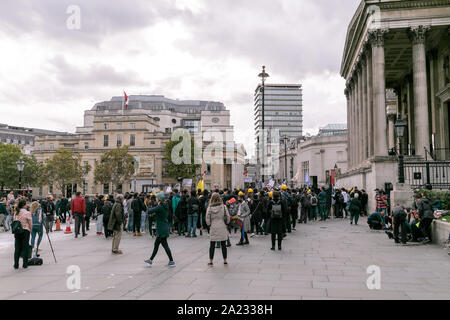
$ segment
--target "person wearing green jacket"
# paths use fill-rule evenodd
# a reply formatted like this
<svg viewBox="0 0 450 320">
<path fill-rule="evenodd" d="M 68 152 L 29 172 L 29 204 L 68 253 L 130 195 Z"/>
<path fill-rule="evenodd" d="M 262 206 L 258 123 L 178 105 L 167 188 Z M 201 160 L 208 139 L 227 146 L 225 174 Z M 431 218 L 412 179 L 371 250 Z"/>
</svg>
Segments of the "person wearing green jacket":
<svg viewBox="0 0 450 320">
<path fill-rule="evenodd" d="M 350 209 L 349 207 L 350 213 L 350 224 L 353 224 L 353 217 L 356 225 L 358 224 L 359 216 L 361 212 L 362 208 L 362 205 L 360 200 L 359 199 L 359 193 L 354 193 L 354 197 L 350 200 Z"/>
<path fill-rule="evenodd" d="M 113 254 L 124 254 L 119 248 L 123 228 L 124 216 L 123 199 L 123 195 L 117 195 L 117 200 L 114 204 L 112 208 L 107 228 L 113 232 L 112 251 Z"/>
<path fill-rule="evenodd" d="M 326 193 L 324 188 L 322 186 L 321 191 L 318 195 L 319 207 L 320 218 L 321 217 L 320 221 L 324 221 L 329 218 L 328 217 L 327 198 L 327 193 Z"/>
<path fill-rule="evenodd" d="M 169 263 L 168 266 L 176 266 L 172 256 L 171 251 L 168 245 L 167 240 L 169 236 L 169 230 L 168 213 L 169 207 L 166 201 L 166 197 L 164 193 L 158 193 L 157 196 L 158 205 L 148 211 L 148 214 L 152 216 L 152 217 L 156 223 L 156 236 L 153 253 L 149 259 L 143 261 L 151 266 L 161 244 L 164 248 L 169 259 Z"/>
</svg>

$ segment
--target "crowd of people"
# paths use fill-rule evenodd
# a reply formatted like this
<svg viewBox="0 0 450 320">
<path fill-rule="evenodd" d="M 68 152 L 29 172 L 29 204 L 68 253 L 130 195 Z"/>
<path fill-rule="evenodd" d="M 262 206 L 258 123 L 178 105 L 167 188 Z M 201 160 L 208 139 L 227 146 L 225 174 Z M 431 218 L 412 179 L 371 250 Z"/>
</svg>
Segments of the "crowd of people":
<svg viewBox="0 0 450 320">
<path fill-rule="evenodd" d="M 145 262 L 151 266 L 161 244 L 169 259 L 169 267 L 175 264 L 168 242 L 170 234 L 191 238 L 208 234 L 210 240 L 209 265 L 213 267 L 215 250 L 221 248 L 224 264 L 227 264 L 227 248 L 231 247 L 230 234 L 239 232 L 240 240 L 236 246 L 248 246 L 252 237 L 270 235 L 271 250 L 282 250 L 283 240 L 300 224 L 329 219 L 331 212 L 335 218 L 350 219 L 350 224 L 358 225 L 360 216 L 366 216 L 370 229 L 383 230 L 397 243 L 410 241 L 427 243 L 431 241 L 430 228 L 433 217 L 431 202 L 422 195 L 416 197 L 415 208 L 394 207 L 391 211 L 388 196 L 381 190 L 376 190 L 376 212 L 368 214 L 368 196 L 365 190 L 324 188 L 313 190 L 309 188 L 289 189 L 285 184 L 278 188 L 263 188 L 259 190 L 248 189 L 244 192 L 236 189 L 230 190 L 174 190 L 169 193 L 159 192 L 155 194 L 135 193 L 118 194 L 115 198 L 111 195 L 82 196 L 79 191 L 74 198 L 59 197 L 55 200 L 51 195 L 41 201 L 33 201 L 24 197 L 15 197 L 11 193 L 0 202 L 0 225 L 4 225 L 5 230 L 12 229 L 12 221 L 20 221 L 23 231 L 15 235 L 14 269 L 19 267 L 19 257 L 23 257 L 23 267 L 27 268 L 27 261 L 35 250 L 34 257 L 39 257 L 38 248 L 44 232 L 53 232 L 53 225 L 56 220 L 63 224 L 74 220 L 74 238 L 87 236 L 92 219 L 96 220 L 96 235 L 112 239 L 112 254 L 124 254 L 119 248 L 123 231 L 129 233 L 136 237 L 140 237 L 147 232 L 155 239 L 153 252 Z"/>
</svg>

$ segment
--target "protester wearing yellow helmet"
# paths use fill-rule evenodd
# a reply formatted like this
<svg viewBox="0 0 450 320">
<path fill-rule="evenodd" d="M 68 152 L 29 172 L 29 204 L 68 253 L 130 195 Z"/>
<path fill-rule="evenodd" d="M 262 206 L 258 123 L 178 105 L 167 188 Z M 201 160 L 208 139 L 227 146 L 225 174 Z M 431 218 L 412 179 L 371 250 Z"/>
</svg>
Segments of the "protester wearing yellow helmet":
<svg viewBox="0 0 450 320">
<path fill-rule="evenodd" d="M 285 191 L 288 189 L 287 185 L 283 184 L 281 188 L 284 192 Z"/>
</svg>

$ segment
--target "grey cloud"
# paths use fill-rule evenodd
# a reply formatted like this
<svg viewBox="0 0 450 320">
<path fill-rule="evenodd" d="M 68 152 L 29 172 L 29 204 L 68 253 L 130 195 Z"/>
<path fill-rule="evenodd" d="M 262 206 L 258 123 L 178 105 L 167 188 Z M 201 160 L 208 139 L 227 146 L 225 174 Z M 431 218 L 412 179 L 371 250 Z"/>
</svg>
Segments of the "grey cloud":
<svg viewBox="0 0 450 320">
<path fill-rule="evenodd" d="M 24 34 L 39 34 L 63 42 L 73 42 L 90 45 L 100 43 L 103 37 L 113 34 L 123 33 L 153 25 L 164 19 L 173 19 L 181 15 L 190 15 L 184 10 L 179 10 L 173 4 L 175 0 L 154 0 L 150 1 L 142 0 L 80 0 L 76 1 L 70 0 L 42 0 L 38 1 L 22 0 L 1 0 L 0 5 L 0 30 L 4 32 L 18 36 Z M 66 11 L 70 5 L 79 5 L 81 12 L 81 30 L 70 30 L 65 26 L 69 15 Z"/>
<path fill-rule="evenodd" d="M 308 72 L 327 69 L 327 70 L 338 71 L 346 33 L 346 27 L 357 4 L 346 0 L 324 1 L 309 1 L 313 6 L 314 12 L 302 12 L 302 5 L 307 1 L 283 1 L 284 7 L 281 1 L 257 0 L 250 0 L 237 2 L 213 1 L 206 2 L 208 14 L 200 15 L 184 16 L 184 20 L 187 28 L 195 35 L 191 41 L 184 40 L 180 42 L 181 46 L 197 54 L 217 59 L 232 56 L 238 56 L 248 59 L 258 66 L 263 63 L 276 69 L 290 78 L 298 79 Z M 302 14 L 297 21 L 288 22 L 283 19 L 292 6 Z M 302 21 L 306 16 L 307 22 Z"/>
<path fill-rule="evenodd" d="M 85 69 L 72 65 L 61 55 L 57 55 L 49 61 L 48 61 L 50 69 L 53 69 L 52 75 L 56 77 L 62 85 L 69 86 L 83 86 L 83 87 L 95 85 L 100 86 L 119 85 L 124 87 L 132 85 L 139 86 L 148 85 L 145 81 L 141 79 L 139 75 L 133 71 L 121 72 L 117 71 L 113 66 L 100 64 L 96 65 L 90 65 Z"/>
</svg>

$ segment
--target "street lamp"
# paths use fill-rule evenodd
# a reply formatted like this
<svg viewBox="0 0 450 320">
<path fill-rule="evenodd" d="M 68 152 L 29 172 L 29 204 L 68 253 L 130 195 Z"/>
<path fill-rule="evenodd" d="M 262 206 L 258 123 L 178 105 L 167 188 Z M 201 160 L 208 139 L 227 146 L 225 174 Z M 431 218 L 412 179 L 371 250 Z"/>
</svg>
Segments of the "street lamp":
<svg viewBox="0 0 450 320">
<path fill-rule="evenodd" d="M 262 120 L 261 124 L 262 138 L 262 152 L 263 150 L 262 157 L 262 168 L 263 172 L 262 175 L 262 179 L 263 185 L 265 180 L 264 169 L 264 160 L 266 152 L 265 151 L 265 140 L 264 127 L 265 129 L 264 122 L 264 118 L 265 114 L 264 110 L 265 106 L 265 81 L 269 76 L 269 74 L 265 72 L 265 66 L 262 66 L 262 72 L 257 76 L 261 78 L 261 86 L 260 90 L 262 95 L 262 114 L 261 120 Z"/>
<path fill-rule="evenodd" d="M 402 153 L 402 149 L 401 140 L 404 135 L 407 125 L 405 121 L 404 122 L 399 114 L 396 122 L 395 127 L 397 136 L 399 140 L 398 164 L 398 182 L 402 184 L 405 183 L 404 168 L 404 158 Z"/>
<path fill-rule="evenodd" d="M 23 189 L 22 188 L 21 184 L 22 180 L 22 173 L 24 169 L 25 163 L 22 157 L 16 162 L 17 168 L 17 169 L 19 172 L 19 190 Z"/>
</svg>

